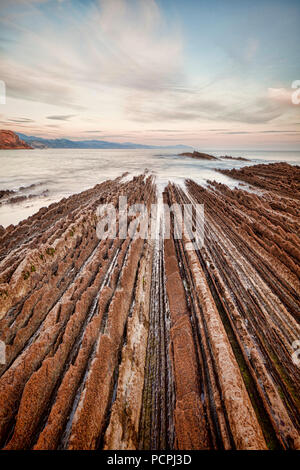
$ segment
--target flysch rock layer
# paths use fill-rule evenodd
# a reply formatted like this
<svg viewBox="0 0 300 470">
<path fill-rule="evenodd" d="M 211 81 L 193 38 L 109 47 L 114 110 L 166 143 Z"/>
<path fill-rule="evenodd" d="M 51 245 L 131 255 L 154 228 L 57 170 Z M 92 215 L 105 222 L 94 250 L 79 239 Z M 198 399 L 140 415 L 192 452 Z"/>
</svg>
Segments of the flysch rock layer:
<svg viewBox="0 0 300 470">
<path fill-rule="evenodd" d="M 133 237 L 119 237 L 119 218 L 116 223 L 116 237 L 98 238 L 95 230 L 102 216 L 97 215 L 97 206 L 108 202 L 117 208 L 119 196 L 127 196 L 129 205 L 143 202 L 148 208 L 158 200 L 154 178 L 146 174 L 130 179 L 120 177 L 41 209 L 38 213 L 0 232 L 0 340 L 6 344 L 5 364 L 0 364 L 0 444 L 3 449 L 288 449 L 300 449 L 299 396 L 299 367 L 293 359 L 295 341 L 300 339 L 299 316 L 299 168 L 284 164 L 254 166 L 232 171 L 228 175 L 249 184 L 249 191 L 230 188 L 212 181 L 204 188 L 190 180 L 186 181 L 186 189 L 170 183 L 163 193 L 164 204 L 204 204 L 204 245 L 193 250 L 186 234 L 179 240 L 175 235 L 176 214 L 171 216 L 171 236 L 165 240 L 160 236 L 167 221 L 161 212 L 157 221 L 160 237 L 153 241 L 148 228 L 148 237 L 139 237 L 138 217 Z M 202 230 L 201 223 L 194 218 L 194 229 Z"/>
</svg>

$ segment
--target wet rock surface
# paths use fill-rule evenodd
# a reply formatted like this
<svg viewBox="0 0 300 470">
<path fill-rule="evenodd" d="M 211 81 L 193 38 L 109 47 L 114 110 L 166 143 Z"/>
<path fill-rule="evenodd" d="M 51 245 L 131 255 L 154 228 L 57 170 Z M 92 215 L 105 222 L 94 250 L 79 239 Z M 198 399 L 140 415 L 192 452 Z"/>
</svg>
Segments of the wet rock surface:
<svg viewBox="0 0 300 470">
<path fill-rule="evenodd" d="M 178 155 L 181 156 L 185 156 L 197 159 L 212 160 L 217 160 L 218 158 L 212 155 L 201 152 L 195 151 L 191 152 L 185 152 Z"/>
<path fill-rule="evenodd" d="M 285 196 L 300 200 L 300 166 L 293 165 L 292 166 L 284 162 L 268 164 L 261 164 L 243 168 L 239 170 L 234 169 L 230 170 L 217 170 L 220 172 L 228 176 L 232 177 L 250 184 L 261 189 L 274 192 L 278 196 Z"/>
<path fill-rule="evenodd" d="M 259 191 L 255 193 L 211 182 L 205 188 L 188 179 L 185 189 L 170 183 L 163 192 L 164 204 L 204 204 L 205 215 L 203 248 L 188 250 L 189 239 L 175 237 L 175 216 L 171 216 L 171 238 L 97 238 L 96 227 L 99 217 L 95 214 L 99 204 L 110 203 L 117 208 L 119 195 L 127 195 L 128 204 L 144 203 L 148 208 L 158 200 L 154 177 L 145 174 L 126 181 L 120 177 L 53 204 L 18 224 L 0 230 L 0 339 L 6 343 L 6 363 L 0 366 L 0 442 L 3 449 L 292 449 L 300 447 L 299 398 L 300 380 L 299 369 L 292 359 L 294 341 L 300 339 L 299 316 L 299 169 L 283 163 L 233 170 L 230 175 L 256 187 Z M 161 234 L 166 222 L 161 213 L 158 220 Z"/>
<path fill-rule="evenodd" d="M 242 157 L 235 157 L 227 155 L 223 156 L 218 157 L 220 158 L 232 160 L 245 161 L 249 161 L 249 159 Z"/>
</svg>

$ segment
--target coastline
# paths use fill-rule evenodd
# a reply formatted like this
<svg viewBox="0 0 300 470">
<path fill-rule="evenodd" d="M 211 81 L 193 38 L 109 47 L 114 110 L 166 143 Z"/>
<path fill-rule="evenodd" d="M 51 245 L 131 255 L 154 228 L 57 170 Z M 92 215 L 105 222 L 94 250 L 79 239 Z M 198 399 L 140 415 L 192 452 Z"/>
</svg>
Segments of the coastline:
<svg viewBox="0 0 300 470">
<path fill-rule="evenodd" d="M 6 449 L 94 449 L 99 448 L 110 449 L 233 449 L 300 448 L 299 425 L 299 371 L 292 359 L 294 341 L 299 339 L 299 237 L 299 168 L 285 164 L 268 164 L 223 171 L 255 188 L 253 192 L 211 181 L 205 187 L 191 179 L 186 181 L 186 189 L 174 182 L 164 186 L 163 197 L 166 204 L 205 204 L 205 238 L 203 247 L 195 251 L 187 251 L 186 240 L 173 237 L 154 243 L 150 240 L 125 238 L 99 240 L 96 235 L 97 219 L 94 214 L 99 203 L 108 202 L 117 205 L 118 195 L 127 194 L 130 203 L 143 202 L 147 207 L 156 202 L 157 190 L 154 177 L 146 174 L 124 180 L 120 177 L 54 203 L 0 234 L 1 241 L 0 262 L 1 273 L 0 320 L 1 339 L 6 345 L 7 362 L 0 367 L 0 445 Z"/>
</svg>

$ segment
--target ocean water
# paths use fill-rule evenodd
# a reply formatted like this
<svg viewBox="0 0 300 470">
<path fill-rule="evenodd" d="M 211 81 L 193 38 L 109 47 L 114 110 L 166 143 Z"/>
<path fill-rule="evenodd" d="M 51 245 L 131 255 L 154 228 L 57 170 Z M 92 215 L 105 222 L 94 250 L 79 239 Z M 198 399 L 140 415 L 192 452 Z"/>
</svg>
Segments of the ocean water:
<svg viewBox="0 0 300 470">
<path fill-rule="evenodd" d="M 102 181 L 114 178 L 128 171 L 130 175 L 140 174 L 147 169 L 157 177 L 158 188 L 162 189 L 170 180 L 183 185 L 186 178 L 191 178 L 202 184 L 206 184 L 207 180 L 214 180 L 225 183 L 231 187 L 236 186 L 239 182 L 217 172 L 216 168 L 240 168 L 246 165 L 250 165 L 266 162 L 286 161 L 292 164 L 300 164 L 300 152 L 258 151 L 242 151 L 203 149 L 203 151 L 218 156 L 224 155 L 239 156 L 249 159 L 249 162 L 233 160 L 207 161 L 174 155 L 174 150 L 145 149 L 131 150 L 114 150 L 54 149 L 33 150 L 0 150 L 0 190 L 8 189 L 17 191 L 16 196 L 31 196 L 25 200 L 11 204 L 6 204 L 0 200 L 0 225 L 7 226 L 11 224 L 15 224 L 31 215 L 41 208 L 70 195 L 89 188 Z"/>
</svg>

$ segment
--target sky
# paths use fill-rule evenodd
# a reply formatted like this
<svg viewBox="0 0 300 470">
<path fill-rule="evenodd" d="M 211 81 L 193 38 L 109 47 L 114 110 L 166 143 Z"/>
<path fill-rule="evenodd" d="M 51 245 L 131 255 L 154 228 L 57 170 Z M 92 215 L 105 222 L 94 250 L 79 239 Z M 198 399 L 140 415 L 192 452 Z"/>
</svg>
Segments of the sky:
<svg viewBox="0 0 300 470">
<path fill-rule="evenodd" d="M 199 149 L 215 148 L 226 149 L 300 150 L 300 104 L 292 103 L 292 95 L 300 99 L 300 88 L 292 88 L 293 84 L 300 86 L 300 0 L 206 0 L 0 0 L 0 84 L 5 84 L 6 102 L 0 104 L 0 127 L 27 134 L 50 138 L 92 139 L 160 145 L 187 144 Z"/>
</svg>

